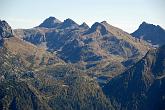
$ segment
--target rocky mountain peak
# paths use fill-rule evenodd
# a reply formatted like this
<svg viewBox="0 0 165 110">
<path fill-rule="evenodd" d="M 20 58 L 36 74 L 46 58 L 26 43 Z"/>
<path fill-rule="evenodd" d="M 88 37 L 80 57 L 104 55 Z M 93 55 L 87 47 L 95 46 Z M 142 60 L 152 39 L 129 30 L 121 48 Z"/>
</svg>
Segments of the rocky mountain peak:
<svg viewBox="0 0 165 110">
<path fill-rule="evenodd" d="M 142 29 L 149 28 L 154 28 L 155 26 L 155 25 L 147 23 L 148 22 L 143 21 L 141 25 L 140 24 L 139 28 L 144 28 Z"/>
<path fill-rule="evenodd" d="M 12 29 L 6 21 L 1 21 L 0 19 L 0 45 L 4 44 L 3 43 L 3 38 L 8 38 L 14 36 L 13 33 Z"/>
<path fill-rule="evenodd" d="M 72 20 L 73 19 L 67 18 L 68 19 L 64 20 L 64 23 L 76 24 L 77 23 Z"/>
<path fill-rule="evenodd" d="M 1 21 L 0 19 L 0 40 L 1 38 L 5 38 L 12 37 L 13 36 L 13 32 L 12 29 L 6 21 Z"/>
<path fill-rule="evenodd" d="M 79 26 L 82 28 L 88 29 L 90 27 L 84 22 Z"/>
<path fill-rule="evenodd" d="M 155 25 L 144 22 L 143 22 L 136 31 L 131 34 L 133 36 L 137 38 L 139 38 L 145 40 L 150 43 L 154 45 L 158 45 L 160 46 L 165 44 L 165 36 L 164 38 L 165 34 L 165 30 L 161 27 L 159 25 Z"/>
<path fill-rule="evenodd" d="M 57 27 L 61 22 L 61 21 L 54 17 L 51 17 L 47 18 L 47 19 L 43 21 L 44 22 L 40 24 L 39 27 L 53 28 Z"/>
<path fill-rule="evenodd" d="M 148 23 L 144 21 L 143 21 L 141 25 L 147 25 Z"/>
<path fill-rule="evenodd" d="M 106 27 L 101 23 L 97 22 L 93 24 L 88 32 L 89 33 L 98 32 L 102 33 L 100 34 L 103 35 L 107 34 L 107 30 Z"/>
<path fill-rule="evenodd" d="M 62 25 L 62 28 L 73 27 L 78 27 L 79 25 L 71 19 L 69 18 L 65 20 L 64 21 Z"/>
<path fill-rule="evenodd" d="M 146 31 L 146 30 L 150 31 L 153 30 L 157 31 L 155 30 L 164 30 L 161 26 L 148 23 L 144 21 L 143 20 L 142 25 L 141 23 L 138 29 Z"/>
<path fill-rule="evenodd" d="M 110 25 L 106 22 L 108 21 L 102 21 L 101 24 L 108 25 Z"/>
</svg>

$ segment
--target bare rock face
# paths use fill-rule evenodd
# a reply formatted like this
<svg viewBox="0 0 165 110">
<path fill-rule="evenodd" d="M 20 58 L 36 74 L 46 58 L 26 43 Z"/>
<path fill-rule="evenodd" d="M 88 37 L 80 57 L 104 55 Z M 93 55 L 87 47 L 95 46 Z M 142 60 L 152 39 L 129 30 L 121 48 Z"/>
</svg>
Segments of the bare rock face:
<svg viewBox="0 0 165 110">
<path fill-rule="evenodd" d="M 4 44 L 3 43 L 3 38 L 8 38 L 13 36 L 13 32 L 11 28 L 7 22 L 5 21 L 1 21 L 0 19 L 0 45 Z"/>
<path fill-rule="evenodd" d="M 0 36 L 1 40 L 3 38 L 8 38 L 13 36 L 13 32 L 11 28 L 7 22 L 5 21 L 1 21 L 0 19 Z"/>
</svg>

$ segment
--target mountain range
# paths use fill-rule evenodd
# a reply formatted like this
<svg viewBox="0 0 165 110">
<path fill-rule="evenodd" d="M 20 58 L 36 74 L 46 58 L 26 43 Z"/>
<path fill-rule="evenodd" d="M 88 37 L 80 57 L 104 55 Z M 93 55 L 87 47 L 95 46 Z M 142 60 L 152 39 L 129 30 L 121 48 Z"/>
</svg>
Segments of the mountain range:
<svg viewBox="0 0 165 110">
<path fill-rule="evenodd" d="M 45 20 L 40 25 L 35 27 L 31 29 L 17 29 L 13 31 L 18 37 L 35 45 L 39 47 L 45 48 L 46 50 L 56 54 L 60 58 L 66 62 L 74 64 L 79 67 L 77 68 L 85 69 L 91 74 L 95 75 L 104 74 L 111 77 L 128 67 L 141 58 L 151 48 L 145 41 L 134 38 L 131 35 L 124 31 L 107 23 L 106 21 L 100 22 L 102 23 L 97 22 L 92 25 L 90 29 L 86 23 L 79 25 L 72 20 L 71 19 L 67 19 L 62 22 L 54 17 L 50 17 Z"/>
<path fill-rule="evenodd" d="M 0 100 L 0 109 L 5 110 L 20 110 L 24 109 L 29 110 L 33 109 L 36 110 L 102 110 L 128 110 L 132 109 L 139 110 L 153 110 L 158 109 L 163 110 L 165 107 L 165 84 L 164 80 L 165 70 L 165 47 L 162 42 L 156 41 L 151 35 L 157 35 L 156 39 L 163 38 L 164 29 L 159 26 L 150 25 L 144 22 L 140 25 L 138 30 L 131 34 L 109 24 L 105 21 L 99 22 L 95 22 L 90 28 L 85 22 L 80 25 L 69 18 L 63 21 L 63 22 L 54 17 L 49 17 L 40 24 L 39 25 L 29 29 L 12 29 L 6 21 L 0 21 Z M 160 46 L 155 48 L 155 45 Z"/>
</svg>

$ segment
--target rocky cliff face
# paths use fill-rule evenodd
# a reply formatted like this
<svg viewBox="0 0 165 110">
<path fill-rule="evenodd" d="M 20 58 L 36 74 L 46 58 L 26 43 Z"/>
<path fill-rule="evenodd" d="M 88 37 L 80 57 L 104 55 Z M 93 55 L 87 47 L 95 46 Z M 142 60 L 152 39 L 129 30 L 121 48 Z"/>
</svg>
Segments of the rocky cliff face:
<svg viewBox="0 0 165 110">
<path fill-rule="evenodd" d="M 13 32 L 11 28 L 7 22 L 5 21 L 1 21 L 0 19 L 0 44 L 2 47 L 3 43 L 3 39 L 6 38 L 13 37 L 13 35 L 14 37 Z"/>
</svg>

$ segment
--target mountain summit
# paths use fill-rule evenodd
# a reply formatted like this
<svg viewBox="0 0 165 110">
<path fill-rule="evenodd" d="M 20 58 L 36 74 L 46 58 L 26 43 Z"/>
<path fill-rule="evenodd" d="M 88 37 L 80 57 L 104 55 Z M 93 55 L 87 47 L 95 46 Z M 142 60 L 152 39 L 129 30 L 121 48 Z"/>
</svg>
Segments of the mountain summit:
<svg viewBox="0 0 165 110">
<path fill-rule="evenodd" d="M 69 18 L 65 20 L 64 21 L 62 24 L 61 28 L 75 28 L 79 26 L 77 23 L 72 20 L 72 19 Z"/>
<path fill-rule="evenodd" d="M 84 21 L 80 26 L 80 27 L 85 29 L 89 29 L 89 27 Z"/>
<path fill-rule="evenodd" d="M 87 33 L 88 34 L 95 32 L 99 32 L 102 36 L 103 35 L 107 34 L 107 30 L 103 24 L 98 22 L 97 22 L 93 24 Z"/>
<path fill-rule="evenodd" d="M 0 19 L 0 39 L 5 38 L 7 38 L 13 36 L 13 32 L 12 29 L 6 21 L 1 21 Z"/>
<path fill-rule="evenodd" d="M 148 24 L 150 23 L 143 22 L 136 31 L 131 34 L 133 36 L 137 38 L 139 38 L 147 41 L 148 42 L 149 42 L 154 45 L 158 45 L 160 46 L 164 44 L 165 44 L 165 30 L 163 28 L 158 25 Z"/>
<path fill-rule="evenodd" d="M 72 29 L 77 28 L 80 26 L 78 24 L 71 19 L 69 18 L 65 20 L 62 22 L 56 18 L 54 17 L 50 17 L 46 19 L 42 22 L 44 23 L 41 23 L 38 27 L 52 28 L 65 29 L 67 28 Z"/>
<path fill-rule="evenodd" d="M 40 24 L 39 27 L 52 28 L 54 28 L 58 26 L 61 22 L 61 21 L 54 17 L 51 17 L 47 18 L 47 19 L 43 21 L 44 22 Z"/>
<path fill-rule="evenodd" d="M 11 28 L 7 22 L 5 21 L 1 21 L 0 19 L 0 45 L 4 44 L 3 43 L 3 39 L 6 38 L 8 38 L 13 36 L 13 32 Z"/>
</svg>

